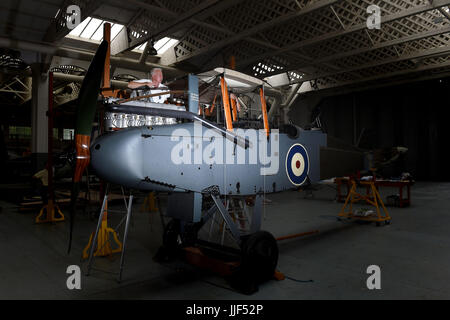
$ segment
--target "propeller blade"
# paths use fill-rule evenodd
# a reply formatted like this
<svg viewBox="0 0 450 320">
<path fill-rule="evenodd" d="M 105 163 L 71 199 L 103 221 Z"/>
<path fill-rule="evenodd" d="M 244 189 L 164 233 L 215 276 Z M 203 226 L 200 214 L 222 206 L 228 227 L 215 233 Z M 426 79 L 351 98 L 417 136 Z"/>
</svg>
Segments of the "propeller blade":
<svg viewBox="0 0 450 320">
<path fill-rule="evenodd" d="M 88 165 L 90 160 L 90 154 L 89 150 L 91 133 L 96 110 L 97 103 L 104 67 L 108 46 L 108 41 L 103 41 L 99 46 L 86 74 L 82 84 L 78 98 L 76 112 L 75 140 L 76 154 L 76 162 L 72 181 L 70 217 L 70 229 L 68 253 L 70 253 L 71 249 L 76 203 L 80 189 L 80 182 L 84 171 Z"/>
</svg>

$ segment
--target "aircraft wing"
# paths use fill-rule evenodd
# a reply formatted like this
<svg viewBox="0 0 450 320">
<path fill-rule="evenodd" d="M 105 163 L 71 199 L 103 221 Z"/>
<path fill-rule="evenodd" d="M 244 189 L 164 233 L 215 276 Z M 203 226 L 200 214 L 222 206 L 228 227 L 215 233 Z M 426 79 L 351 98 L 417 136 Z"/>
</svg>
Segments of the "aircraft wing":
<svg viewBox="0 0 450 320">
<path fill-rule="evenodd" d="M 109 112 L 122 113 L 129 113 L 134 114 L 156 116 L 173 118 L 184 119 L 192 121 L 199 121 L 202 125 L 206 127 L 214 130 L 218 132 L 228 139 L 241 146 L 242 147 L 247 148 L 251 146 L 250 142 L 246 139 L 237 135 L 232 132 L 220 127 L 213 123 L 193 113 L 187 111 L 175 110 L 159 108 L 149 108 L 140 106 L 113 104 L 106 105 Z"/>
</svg>

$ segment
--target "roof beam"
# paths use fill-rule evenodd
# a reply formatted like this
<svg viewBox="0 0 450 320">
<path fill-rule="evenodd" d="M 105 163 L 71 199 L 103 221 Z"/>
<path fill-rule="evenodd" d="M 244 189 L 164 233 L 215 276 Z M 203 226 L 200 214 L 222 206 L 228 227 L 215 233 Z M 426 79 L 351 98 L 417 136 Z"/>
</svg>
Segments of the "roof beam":
<svg viewBox="0 0 450 320">
<path fill-rule="evenodd" d="M 414 59 L 421 59 L 433 56 L 441 55 L 450 53 L 450 45 L 434 48 L 433 49 L 423 50 L 409 54 L 398 56 L 382 60 L 367 64 L 365 64 L 350 68 L 337 72 L 323 73 L 321 74 L 308 76 L 298 80 L 291 82 L 294 83 L 308 81 L 332 76 L 344 73 L 356 71 L 379 66 L 391 63 Z"/>
<path fill-rule="evenodd" d="M 345 25 L 340 18 L 336 11 L 335 11 L 333 6 L 331 4 L 330 8 L 333 13 L 344 30 L 346 29 L 346 26 Z"/>
<path fill-rule="evenodd" d="M 384 81 L 378 81 L 375 83 L 368 81 L 363 80 L 362 85 L 357 85 L 361 82 L 358 82 L 342 85 L 326 87 L 311 90 L 312 88 L 303 92 L 308 94 L 313 93 L 318 94 L 322 97 L 341 95 L 349 93 L 357 92 L 376 89 L 389 86 L 394 86 L 401 85 L 407 83 L 437 79 L 450 76 L 450 68 L 445 71 L 437 73 L 430 73 L 432 72 L 433 69 L 444 68 L 449 65 L 443 64 L 439 64 L 432 67 L 428 68 L 424 70 L 418 70 L 417 75 L 405 77 L 399 79 L 395 79 Z M 387 77 L 400 77 L 404 74 L 396 74 L 392 75 L 388 74 Z M 427 70 L 431 72 L 427 74 Z"/>
<path fill-rule="evenodd" d="M 207 53 L 211 51 L 219 49 L 223 47 L 234 43 L 255 34 L 267 29 L 286 22 L 287 21 L 301 16 L 324 7 L 331 5 L 337 2 L 337 0 L 320 0 L 309 5 L 298 11 L 292 12 L 287 14 L 263 23 L 257 25 L 240 33 L 225 39 L 216 42 L 205 47 L 199 49 L 189 54 L 183 56 L 177 59 L 177 63 L 178 62 L 203 54 Z"/>
<path fill-rule="evenodd" d="M 155 31 L 150 35 L 135 40 L 130 43 L 129 48 L 132 48 L 138 46 L 147 41 L 147 43 L 143 51 L 139 60 L 142 64 L 147 58 L 148 54 L 148 50 L 150 47 L 150 42 L 147 40 L 158 38 L 162 38 L 165 36 L 170 35 L 171 32 L 175 32 L 184 27 L 187 23 L 191 23 L 193 16 L 197 15 L 201 19 L 205 19 L 210 16 L 220 11 L 235 5 L 243 1 L 244 0 L 232 0 L 224 1 L 217 4 L 218 0 L 213 1 L 207 1 L 203 3 L 199 6 L 188 12 L 184 14 L 170 23 L 162 27 Z M 171 15 L 177 16 L 177 14 L 170 12 L 170 16 Z"/>
<path fill-rule="evenodd" d="M 20 15 L 27 17 L 30 19 L 37 19 L 48 22 L 49 18 L 48 16 L 44 16 L 36 13 L 28 12 L 23 11 L 5 7 L 1 6 L 0 5 L 0 10 L 6 12 L 7 12 L 10 14 L 14 14 L 15 16 Z"/>
<path fill-rule="evenodd" d="M 0 47 L 6 47 L 19 50 L 38 52 L 52 56 L 58 56 L 88 61 L 91 61 L 95 53 L 91 51 L 86 51 L 78 49 L 74 49 L 69 47 L 57 46 L 50 43 L 25 41 L 0 37 Z M 184 71 L 168 66 L 155 63 L 146 62 L 145 64 L 141 64 L 137 61 L 129 58 L 112 56 L 110 59 L 112 65 L 123 68 L 140 71 L 144 68 L 152 68 L 157 67 L 161 68 L 166 72 L 176 75 L 185 75 Z"/>
<path fill-rule="evenodd" d="M 173 20 L 154 31 L 153 31 L 147 35 L 135 40 L 131 41 L 130 48 L 133 48 L 142 44 L 151 39 L 161 35 L 163 33 L 167 33 L 171 31 L 175 27 L 180 28 L 180 24 L 187 22 L 190 19 L 210 8 L 216 5 L 220 0 L 205 0 L 201 4 L 182 14 L 177 16 L 177 18 Z"/>
<path fill-rule="evenodd" d="M 130 43 L 129 50 L 147 41 L 152 37 L 156 40 L 175 32 L 186 26 L 186 24 L 192 23 L 204 26 L 214 30 L 223 31 L 223 28 L 217 27 L 214 25 L 206 23 L 198 19 L 205 19 L 210 16 L 235 5 L 243 1 L 244 0 L 233 0 L 221 1 L 214 5 L 212 5 L 203 10 L 199 10 L 200 6 L 199 6 L 196 14 L 188 15 L 187 12 L 182 20 L 179 14 L 168 9 L 141 1 L 142 0 L 127 0 L 125 3 L 150 12 L 158 14 L 172 21 L 169 28 L 165 25 L 146 37 L 135 40 Z M 119 5 L 125 5 L 123 0 L 105 0 L 105 1 Z M 194 9 L 189 11 L 193 13 Z M 174 22 L 176 21 L 182 21 L 180 22 Z M 205 4 L 202 5 L 206 7 Z"/>
<path fill-rule="evenodd" d="M 315 37 L 297 42 L 279 49 L 273 52 L 267 52 L 263 54 L 243 61 L 237 64 L 237 67 L 244 67 L 254 62 L 260 61 L 267 57 L 274 56 L 290 51 L 296 50 L 320 43 L 329 40 L 359 31 L 363 30 L 368 27 L 365 22 L 343 30 L 338 30 Z M 450 0 L 436 0 L 431 4 L 426 4 L 417 6 L 392 14 L 382 17 L 381 23 L 387 23 L 418 14 L 445 6 L 450 5 Z"/>
<path fill-rule="evenodd" d="M 450 61 L 446 61 L 446 62 L 428 65 L 421 66 L 417 68 L 413 69 L 409 69 L 392 72 L 370 77 L 354 80 L 336 83 L 336 84 L 322 86 L 321 88 L 309 91 L 317 91 L 335 88 L 352 85 L 383 79 L 401 76 L 413 73 L 417 73 L 446 67 L 450 67 Z M 378 85 L 370 85 L 371 90 Z M 391 83 L 387 82 L 379 85 L 388 85 Z"/>
<path fill-rule="evenodd" d="M 268 74 L 267 76 L 270 76 L 287 72 L 292 71 L 297 71 L 302 68 L 313 66 L 323 63 L 333 61 L 344 58 L 380 49 L 401 44 L 404 43 L 419 40 L 424 38 L 436 36 L 441 34 L 450 33 L 450 26 L 443 28 L 436 28 L 436 29 L 407 36 L 401 38 L 383 42 L 370 47 L 360 48 L 353 50 L 346 51 L 341 53 L 331 55 L 321 58 L 314 60 L 313 64 L 306 63 L 295 65 L 289 68 L 289 71 L 283 70 L 278 70 Z"/>
<path fill-rule="evenodd" d="M 45 31 L 27 27 L 21 26 L 16 25 L 8 23 L 0 23 L 0 31 L 1 29 L 0 34 L 6 34 L 2 31 L 6 29 L 12 30 L 8 36 L 11 37 L 11 33 L 14 33 L 15 31 L 20 32 L 29 32 L 37 34 L 42 35 Z"/>
<path fill-rule="evenodd" d="M 138 0 L 128 0 L 127 3 L 130 3 L 141 9 L 152 11 L 165 17 L 170 18 L 174 18 L 178 16 L 177 14 L 167 9 L 149 4 Z M 188 22 L 205 28 L 223 33 L 228 35 L 234 38 L 237 34 L 223 26 L 216 25 L 199 20 L 200 16 L 196 18 L 191 18 Z M 251 43 L 268 48 L 274 50 L 280 49 L 281 48 L 268 42 L 256 38 L 248 37 L 244 39 Z M 243 0 L 229 0 L 221 2 L 218 6 L 214 7 L 216 12 L 220 12 L 220 11 L 237 4 Z M 296 52 L 292 54 L 300 58 L 309 61 L 314 60 L 299 53 Z M 106 0 L 106 1 L 123 4 L 122 0 Z M 205 16 L 204 12 L 201 13 L 201 19 Z M 184 25 L 178 25 L 177 29 L 182 27 Z M 126 26 L 130 27 L 131 23 Z M 211 15 L 215 13 L 210 13 Z M 141 56 L 144 58 L 143 61 L 145 56 Z M 175 63 L 176 61 L 171 62 Z"/>
<path fill-rule="evenodd" d="M 214 25 L 200 21 L 194 20 L 192 22 L 197 25 L 226 34 L 230 36 L 235 37 L 237 34 L 230 30 L 223 27 Z M 277 50 L 281 48 L 267 41 L 265 41 L 255 38 L 250 37 L 246 37 L 245 40 L 251 43 L 274 50 Z M 314 60 L 302 54 L 297 52 L 290 53 L 299 58 L 309 61 L 313 61 Z M 177 61 L 173 61 L 174 64 Z"/>
</svg>

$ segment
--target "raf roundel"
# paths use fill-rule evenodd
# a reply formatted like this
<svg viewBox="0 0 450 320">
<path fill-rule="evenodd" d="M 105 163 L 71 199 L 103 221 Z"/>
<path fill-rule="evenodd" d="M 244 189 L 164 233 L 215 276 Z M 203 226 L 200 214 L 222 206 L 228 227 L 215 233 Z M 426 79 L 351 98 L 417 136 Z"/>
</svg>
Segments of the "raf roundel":
<svg viewBox="0 0 450 320">
<path fill-rule="evenodd" d="M 291 183 L 297 186 L 301 185 L 306 179 L 308 175 L 309 171 L 309 158 L 306 149 L 303 145 L 299 144 L 293 144 L 290 148 L 287 154 L 285 166 L 287 175 Z"/>
</svg>

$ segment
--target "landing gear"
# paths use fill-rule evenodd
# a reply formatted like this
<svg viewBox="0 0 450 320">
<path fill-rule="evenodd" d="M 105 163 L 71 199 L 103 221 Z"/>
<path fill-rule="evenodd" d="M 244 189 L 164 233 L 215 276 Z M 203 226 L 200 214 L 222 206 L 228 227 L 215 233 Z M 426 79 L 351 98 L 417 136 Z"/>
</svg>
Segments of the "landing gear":
<svg viewBox="0 0 450 320">
<path fill-rule="evenodd" d="M 178 237 L 180 234 L 180 221 L 176 219 L 172 219 L 166 226 L 164 230 L 163 237 L 163 246 L 168 247 L 166 248 L 172 249 L 176 248 L 176 247 L 178 243 Z"/>
<path fill-rule="evenodd" d="M 236 199 L 224 198 L 220 197 L 218 186 L 213 186 L 202 191 L 204 197 L 210 197 L 212 206 L 203 212 L 200 221 L 193 222 L 189 214 L 184 215 L 174 212 L 171 216 L 176 218 L 169 222 L 165 228 L 163 236 L 163 244 L 154 259 L 161 262 L 166 262 L 174 259 L 178 254 L 189 263 L 195 266 L 212 271 L 229 280 L 229 284 L 236 290 L 245 294 L 251 294 L 257 291 L 260 284 L 274 277 L 278 259 L 278 249 L 276 239 L 268 231 L 260 231 L 263 201 L 263 194 L 258 194 L 251 201 L 252 210 L 246 211 L 249 204 L 248 199 L 236 196 Z M 223 219 L 220 229 L 221 240 L 220 244 L 210 239 L 206 240 L 198 238 L 198 231 L 210 220 L 210 235 L 211 235 L 216 213 Z M 224 236 L 226 231 L 234 242 L 232 246 L 225 245 Z M 240 202 L 234 202 L 237 198 Z M 182 206 L 177 210 L 183 210 Z"/>
<path fill-rule="evenodd" d="M 245 294 L 251 294 L 257 291 L 259 284 L 270 279 L 274 276 L 275 270 L 278 260 L 278 250 L 277 243 L 273 235 L 266 231 L 259 231 L 243 238 L 241 246 L 241 263 L 238 271 L 231 281 L 232 286 Z"/>
<path fill-rule="evenodd" d="M 164 229 L 163 236 L 163 243 L 154 258 L 155 260 L 160 262 L 171 261 L 177 254 L 178 250 L 182 247 L 191 246 L 195 245 L 197 238 L 198 231 L 201 226 L 201 223 L 185 223 L 182 225 L 181 221 L 177 219 L 171 219 L 167 224 Z"/>
<path fill-rule="evenodd" d="M 154 258 L 157 262 L 165 262 L 173 260 L 176 255 L 178 248 L 178 239 L 180 235 L 180 221 L 177 219 L 172 219 L 165 227 L 163 234 L 163 245 L 159 249 Z"/>
</svg>

